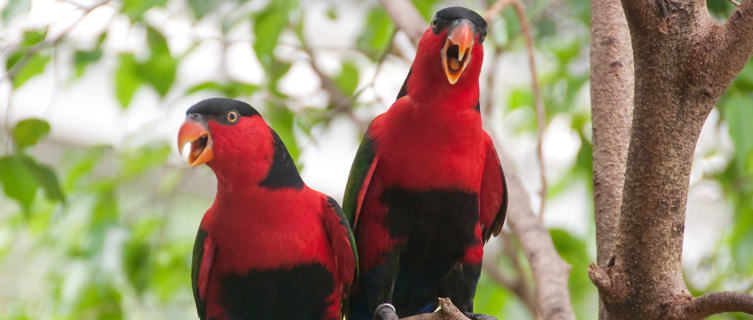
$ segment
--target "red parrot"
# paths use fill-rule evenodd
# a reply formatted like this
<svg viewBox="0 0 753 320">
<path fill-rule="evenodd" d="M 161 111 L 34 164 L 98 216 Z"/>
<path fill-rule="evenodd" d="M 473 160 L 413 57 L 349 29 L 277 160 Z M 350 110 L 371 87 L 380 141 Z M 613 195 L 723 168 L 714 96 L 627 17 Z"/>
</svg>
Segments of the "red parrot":
<svg viewBox="0 0 753 320">
<path fill-rule="evenodd" d="M 494 317 L 472 313 L 476 285 L 480 274 L 484 242 L 501 230 L 506 215 L 507 199 L 505 179 L 495 148 L 488 134 L 483 130 L 479 106 L 479 75 L 483 58 L 483 43 L 486 33 L 486 22 L 476 12 L 460 7 L 450 7 L 437 12 L 430 26 L 421 37 L 412 66 L 396 100 L 388 110 L 374 119 L 365 134 L 352 166 L 343 201 L 344 210 L 354 230 L 358 249 L 360 274 L 350 304 L 351 320 L 404 317 L 432 311 L 437 307 L 437 297 L 449 297 L 463 313 L 475 319 L 486 319 Z"/>
<path fill-rule="evenodd" d="M 191 167 L 205 163 L 216 173 L 217 191 L 214 203 L 203 216 L 194 246 L 191 276 L 195 301 L 200 319 L 326 319 L 330 320 L 341 319 L 343 304 L 355 276 L 357 260 L 352 233 L 343 212 L 333 199 L 305 186 L 284 144 L 253 107 L 240 101 L 216 98 L 201 101 L 188 109 L 186 119 L 179 131 L 178 140 L 179 149 L 190 142 L 188 162 Z"/>
</svg>

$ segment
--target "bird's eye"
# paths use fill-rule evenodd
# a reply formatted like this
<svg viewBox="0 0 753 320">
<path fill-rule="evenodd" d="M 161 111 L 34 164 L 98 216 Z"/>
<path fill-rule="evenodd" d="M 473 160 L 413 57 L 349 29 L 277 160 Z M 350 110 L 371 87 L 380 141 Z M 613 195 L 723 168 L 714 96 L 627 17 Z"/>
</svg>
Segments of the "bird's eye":
<svg viewBox="0 0 753 320">
<path fill-rule="evenodd" d="M 436 18 L 434 18 L 431 23 L 432 26 L 436 26 L 437 24 L 438 23 Z"/>
<path fill-rule="evenodd" d="M 227 120 L 231 123 L 235 123 L 238 119 L 238 113 L 235 111 L 231 111 L 227 113 Z"/>
</svg>

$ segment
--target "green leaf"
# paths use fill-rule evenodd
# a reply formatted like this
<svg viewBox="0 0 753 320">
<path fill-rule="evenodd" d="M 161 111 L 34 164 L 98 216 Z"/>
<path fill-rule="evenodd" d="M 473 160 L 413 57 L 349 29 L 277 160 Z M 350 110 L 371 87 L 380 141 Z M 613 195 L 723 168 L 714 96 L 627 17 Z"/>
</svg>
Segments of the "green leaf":
<svg viewBox="0 0 753 320">
<path fill-rule="evenodd" d="M 66 190 L 71 191 L 76 187 L 80 180 L 94 169 L 98 163 L 100 163 L 103 156 L 108 147 L 102 146 L 96 146 L 81 150 L 76 150 L 73 152 L 66 155 L 70 160 L 72 164 L 64 171 L 66 174 L 64 178 L 64 186 Z"/>
<path fill-rule="evenodd" d="M 120 173 L 123 177 L 128 178 L 133 177 L 142 173 L 151 168 L 164 164 L 164 163 L 171 151 L 171 148 L 165 143 L 159 143 L 161 144 L 143 146 L 132 152 L 126 153 L 123 157 Z"/>
<path fill-rule="evenodd" d="M 23 159 L 16 155 L 11 155 L 0 158 L 0 183 L 2 183 L 5 194 L 9 197 L 17 201 L 21 206 L 24 212 L 29 212 L 37 190 L 39 185 L 33 173 L 25 163 Z"/>
<path fill-rule="evenodd" d="M 165 96 L 175 81 L 177 70 L 178 61 L 171 54 L 165 37 L 155 28 L 147 27 L 147 38 L 151 53 L 150 57 L 145 63 L 137 65 L 137 71 L 141 78 L 158 92 L 161 97 Z"/>
<path fill-rule="evenodd" d="M 435 4 L 436 4 L 437 0 L 415 0 L 411 1 L 413 2 L 416 8 L 419 12 L 424 18 L 427 21 L 433 17 Z"/>
<path fill-rule="evenodd" d="M 95 282 L 90 282 L 78 293 L 73 311 L 74 313 L 71 318 L 83 319 L 114 320 L 118 320 L 123 319 L 123 311 L 121 305 L 122 295 L 116 288 L 109 283 Z"/>
<path fill-rule="evenodd" d="M 33 55 L 28 59 L 24 65 L 20 67 L 17 72 L 13 78 L 13 85 L 14 89 L 21 87 L 24 83 L 33 77 L 40 74 L 44 72 L 47 64 L 51 61 L 51 57 L 47 54 L 38 53 Z"/>
<path fill-rule="evenodd" d="M 280 137 L 294 160 L 298 158 L 299 152 L 298 146 L 294 134 L 295 114 L 284 106 L 272 105 L 265 116 L 270 125 Z"/>
<path fill-rule="evenodd" d="M 290 69 L 292 65 L 291 63 L 283 62 L 273 58 L 268 68 L 268 73 L 269 79 L 267 84 L 269 90 L 273 94 L 283 99 L 288 98 L 284 94 L 280 93 L 277 87 L 279 81 Z"/>
<path fill-rule="evenodd" d="M 187 90 L 186 94 L 190 94 L 202 91 L 213 91 L 222 93 L 224 96 L 228 97 L 249 96 L 258 90 L 259 86 L 251 84 L 232 81 L 221 83 L 213 81 L 207 81 L 195 85 L 188 90 Z"/>
<path fill-rule="evenodd" d="M 74 61 L 75 77 L 80 78 L 83 74 L 86 68 L 92 63 L 99 61 L 102 56 L 102 50 L 99 48 L 95 48 L 90 50 L 78 50 L 74 52 Z"/>
<path fill-rule="evenodd" d="M 36 180 L 45 192 L 47 198 L 54 201 L 64 201 L 65 198 L 59 183 L 57 176 L 51 167 L 38 163 L 29 157 L 26 160 L 26 164 L 31 170 Z"/>
<path fill-rule="evenodd" d="M 366 19 L 363 30 L 357 41 L 357 47 L 366 54 L 373 60 L 377 60 L 381 54 L 389 44 L 390 38 L 395 28 L 386 12 L 380 5 L 370 10 Z"/>
<path fill-rule="evenodd" d="M 46 38 L 47 34 L 47 29 L 31 29 L 29 30 L 25 30 L 23 35 L 23 39 L 21 45 L 25 47 L 30 47 L 42 42 Z"/>
<path fill-rule="evenodd" d="M 2 18 L 3 22 L 9 22 L 12 18 L 21 13 L 27 13 L 30 9 L 30 0 L 9 0 L 5 7 L 0 15 Z"/>
<path fill-rule="evenodd" d="M 50 126 L 46 121 L 39 119 L 24 119 L 16 124 L 12 131 L 12 134 L 15 146 L 19 151 L 29 146 L 35 145 L 43 137 L 48 134 L 50 130 Z"/>
<path fill-rule="evenodd" d="M 17 197 L 11 196 L 9 193 L 8 196 L 18 200 L 28 207 L 34 199 L 38 187 L 42 187 L 48 199 L 55 201 L 61 201 L 65 200 L 57 176 L 52 168 L 36 162 L 32 157 L 22 153 L 19 153 L 12 156 L 6 157 L 8 162 L 4 163 L 3 166 L 7 166 L 18 171 L 11 174 L 6 174 L 5 178 L 0 178 L 5 186 L 7 179 L 18 179 L 19 181 L 8 181 L 8 186 L 12 187 L 15 182 L 19 183 L 15 186 L 18 190 Z M 23 181 L 24 179 L 28 180 L 30 177 L 30 181 Z"/>
<path fill-rule="evenodd" d="M 188 3 L 193 13 L 195 18 L 198 20 L 214 9 L 219 3 L 219 0 L 188 0 Z"/>
<path fill-rule="evenodd" d="M 151 247 L 153 246 L 149 241 L 150 237 L 160 228 L 160 221 L 154 217 L 137 222 L 131 229 L 130 238 L 125 242 L 123 252 L 123 267 L 127 277 L 138 293 L 143 293 L 149 286 L 149 278 L 152 267 L 150 262 L 153 258 Z"/>
<path fill-rule="evenodd" d="M 753 155 L 753 126 L 749 125 L 750 119 L 753 119 L 753 108 L 749 107 L 753 104 L 753 99 L 749 96 L 745 95 L 733 95 L 723 101 L 723 110 L 724 116 L 728 124 L 728 131 L 735 147 L 736 161 L 740 172 L 750 167 L 746 165 Z"/>
<path fill-rule="evenodd" d="M 358 68 L 352 63 L 347 61 L 342 63 L 342 68 L 340 74 L 334 79 L 336 83 L 344 95 L 348 96 L 353 95 L 358 85 Z"/>
<path fill-rule="evenodd" d="M 46 37 L 47 29 L 33 29 L 29 30 L 25 30 L 23 36 L 22 41 L 18 45 L 8 56 L 5 62 L 6 71 L 9 71 L 20 61 L 28 54 L 30 49 L 35 45 L 43 41 Z"/>
<path fill-rule="evenodd" d="M 273 52 L 280 34 L 288 22 L 288 10 L 285 8 L 280 9 L 278 5 L 271 4 L 257 16 L 254 20 L 253 32 L 255 36 L 253 46 L 255 52 L 258 59 L 263 66 L 268 70 L 273 58 Z"/>
<path fill-rule="evenodd" d="M 168 0 L 124 0 L 121 9 L 122 13 L 128 16 L 133 22 L 142 20 L 142 17 L 145 12 L 154 7 L 160 7 L 165 6 Z"/>
<path fill-rule="evenodd" d="M 119 58 L 119 65 L 115 73 L 115 91 L 116 97 L 122 108 L 127 108 L 130 103 L 135 92 L 141 86 L 142 81 L 136 70 L 138 66 L 137 62 L 132 54 L 121 54 Z"/>
</svg>

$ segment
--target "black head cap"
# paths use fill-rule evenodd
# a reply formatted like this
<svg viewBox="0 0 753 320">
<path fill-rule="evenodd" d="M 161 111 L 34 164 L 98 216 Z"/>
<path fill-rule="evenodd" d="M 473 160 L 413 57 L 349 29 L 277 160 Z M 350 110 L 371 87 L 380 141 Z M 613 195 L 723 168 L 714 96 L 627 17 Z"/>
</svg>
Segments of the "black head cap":
<svg viewBox="0 0 753 320">
<path fill-rule="evenodd" d="M 224 98 L 209 98 L 196 103 L 187 110 L 186 114 L 196 113 L 209 116 L 220 116 L 225 114 L 231 110 L 235 110 L 243 116 L 261 116 L 256 109 L 244 102 L 236 100 Z"/>
<path fill-rule="evenodd" d="M 472 10 L 462 7 L 449 7 L 441 10 L 436 13 L 434 18 L 432 21 L 432 28 L 435 33 L 439 33 L 443 28 L 451 24 L 455 21 L 461 19 L 466 19 L 472 22 L 475 27 L 475 32 L 483 38 L 486 36 L 487 30 L 487 24 L 484 18 Z"/>
</svg>

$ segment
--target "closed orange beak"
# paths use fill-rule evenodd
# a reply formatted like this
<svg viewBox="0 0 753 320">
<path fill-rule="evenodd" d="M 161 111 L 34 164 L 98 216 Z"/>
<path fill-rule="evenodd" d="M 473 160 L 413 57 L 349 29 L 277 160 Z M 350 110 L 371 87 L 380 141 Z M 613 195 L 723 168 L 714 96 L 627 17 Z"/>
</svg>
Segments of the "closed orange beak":
<svg viewBox="0 0 753 320">
<path fill-rule="evenodd" d="M 442 63 L 446 76 L 450 84 L 455 84 L 458 80 L 469 63 L 471 53 L 474 43 L 474 33 L 470 22 L 466 20 L 461 20 L 459 25 L 450 30 L 441 53 Z"/>
<path fill-rule="evenodd" d="M 191 144 L 187 162 L 190 167 L 194 167 L 201 164 L 208 162 L 213 159 L 212 142 L 211 136 L 205 124 L 189 118 L 187 118 L 180 128 L 178 135 L 178 149 L 182 157 L 182 151 L 185 144 L 189 143 Z"/>
</svg>

